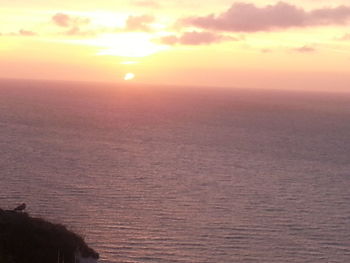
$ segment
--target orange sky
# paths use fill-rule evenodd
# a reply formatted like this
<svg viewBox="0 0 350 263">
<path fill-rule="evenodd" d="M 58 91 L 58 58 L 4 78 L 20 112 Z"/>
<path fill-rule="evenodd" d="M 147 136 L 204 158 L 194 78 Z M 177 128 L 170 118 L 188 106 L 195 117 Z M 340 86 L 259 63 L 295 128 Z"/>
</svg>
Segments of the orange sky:
<svg viewBox="0 0 350 263">
<path fill-rule="evenodd" d="M 173 1 L 167 0 L 159 1 L 147 0 L 119 1 L 97 0 L 92 1 L 72 0 L 51 1 L 45 0 L 0 0 L 0 78 L 14 78 L 113 81 L 118 82 L 123 81 L 126 73 L 133 73 L 135 77 L 132 81 L 155 84 L 289 88 L 312 88 L 335 89 L 347 88 L 350 78 L 350 32 L 348 28 L 350 21 L 350 3 L 344 0 L 328 1 L 324 0 L 246 1 L 209 0 L 205 1 L 183 0 Z"/>
</svg>

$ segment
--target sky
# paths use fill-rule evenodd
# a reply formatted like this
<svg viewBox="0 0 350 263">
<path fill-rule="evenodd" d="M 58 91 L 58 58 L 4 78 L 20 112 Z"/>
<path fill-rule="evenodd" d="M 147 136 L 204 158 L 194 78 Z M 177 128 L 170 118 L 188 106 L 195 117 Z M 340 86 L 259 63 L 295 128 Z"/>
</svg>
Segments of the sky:
<svg viewBox="0 0 350 263">
<path fill-rule="evenodd" d="M 127 1 L 91 0 L 0 0 L 0 78 L 39 79 L 114 82 L 132 81 L 137 83 L 177 85 L 305 89 L 321 89 L 334 90 L 347 89 L 350 82 L 350 2 L 346 0 L 286 0 L 282 1 L 266 0 L 235 1 L 231 0 L 131 0 Z"/>
</svg>

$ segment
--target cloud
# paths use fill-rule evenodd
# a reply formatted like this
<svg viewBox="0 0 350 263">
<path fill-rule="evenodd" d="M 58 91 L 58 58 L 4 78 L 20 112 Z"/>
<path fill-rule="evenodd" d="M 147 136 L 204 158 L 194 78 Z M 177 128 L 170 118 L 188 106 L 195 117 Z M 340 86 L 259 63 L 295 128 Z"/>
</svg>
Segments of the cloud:
<svg viewBox="0 0 350 263">
<path fill-rule="evenodd" d="M 82 30 L 78 27 L 73 27 L 63 33 L 68 36 L 89 36 L 96 35 L 96 32 L 87 30 L 84 31 Z"/>
<path fill-rule="evenodd" d="M 35 32 L 21 29 L 20 31 L 19 29 L 19 35 L 24 36 L 33 36 L 37 35 Z"/>
<path fill-rule="evenodd" d="M 272 51 L 272 49 L 266 48 L 262 49 L 261 48 L 261 53 L 271 53 Z"/>
<path fill-rule="evenodd" d="M 292 49 L 294 51 L 302 53 L 311 53 L 316 52 L 316 49 L 314 47 L 306 46 L 307 45 L 300 47 Z"/>
<path fill-rule="evenodd" d="M 159 8 L 160 6 L 161 5 L 157 2 L 150 0 L 145 0 L 143 1 L 136 1 L 135 0 L 134 5 L 141 7 L 152 8 Z"/>
<path fill-rule="evenodd" d="M 151 30 L 149 24 L 155 21 L 155 18 L 152 16 L 147 15 L 143 15 L 141 16 L 129 16 L 126 21 L 125 30 L 128 31 L 144 31 L 146 32 Z"/>
<path fill-rule="evenodd" d="M 211 30 L 238 32 L 254 32 L 279 30 L 298 27 L 336 25 L 342 25 L 347 23 L 350 19 L 350 7 L 346 6 L 339 6 L 334 8 L 328 7 L 330 8 L 315 9 L 310 11 L 306 11 L 299 7 L 283 2 L 279 2 L 273 5 L 267 5 L 262 7 L 258 7 L 253 4 L 240 2 L 236 2 L 228 10 L 218 15 L 212 14 L 205 16 L 198 16 L 186 18 L 180 21 L 184 25 L 188 25 Z"/>
<path fill-rule="evenodd" d="M 159 38 L 157 42 L 160 42 L 161 44 L 170 45 L 175 45 L 179 43 L 179 37 L 178 37 L 175 35 L 170 35 L 166 36 Z"/>
<path fill-rule="evenodd" d="M 86 25 L 90 23 L 90 21 L 88 18 L 80 17 L 73 17 L 63 13 L 57 13 L 52 17 L 52 21 L 58 26 L 63 27 L 74 27 L 79 26 Z"/>
<path fill-rule="evenodd" d="M 307 13 L 309 17 L 309 23 L 311 24 L 320 25 L 341 24 L 339 25 L 345 24 L 349 21 L 350 17 L 350 6 L 338 6 L 340 7 L 332 8 L 324 8 L 311 11 L 311 12 Z"/>
<path fill-rule="evenodd" d="M 181 35 L 182 36 L 171 35 L 160 38 L 159 40 L 162 44 L 169 45 L 174 45 L 178 44 L 185 45 L 206 45 L 230 40 L 233 41 L 239 40 L 238 39 L 231 37 L 218 34 L 210 32 L 201 32 L 193 31 L 191 32 L 186 32 Z"/>
<path fill-rule="evenodd" d="M 350 33 L 346 34 L 338 38 L 336 38 L 336 40 L 347 41 L 349 41 L 350 39 L 350 34 L 348 34 Z"/>
<path fill-rule="evenodd" d="M 62 34 L 71 36 L 75 35 L 84 36 L 90 35 L 94 35 L 97 33 L 92 30 L 80 29 L 90 24 L 90 19 L 82 17 L 75 17 L 62 13 L 58 13 L 51 17 L 54 24 L 60 27 L 67 28 L 67 30 Z"/>
<path fill-rule="evenodd" d="M 52 21 L 57 25 L 63 27 L 69 27 L 71 23 L 71 17 L 65 14 L 61 13 L 59 13 L 55 14 L 52 18 Z"/>
<path fill-rule="evenodd" d="M 38 34 L 36 32 L 22 29 L 21 29 L 17 32 L 1 33 L 0 32 L 0 36 L 37 36 Z"/>
</svg>

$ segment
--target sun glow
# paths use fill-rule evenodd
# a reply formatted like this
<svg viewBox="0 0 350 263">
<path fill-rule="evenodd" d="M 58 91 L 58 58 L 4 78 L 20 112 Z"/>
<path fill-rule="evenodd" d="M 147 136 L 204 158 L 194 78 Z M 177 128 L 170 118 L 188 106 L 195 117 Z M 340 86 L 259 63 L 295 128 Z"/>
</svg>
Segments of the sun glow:
<svg viewBox="0 0 350 263">
<path fill-rule="evenodd" d="M 130 65 L 137 64 L 140 62 L 138 61 L 124 61 L 119 64 L 126 65 Z"/>
<path fill-rule="evenodd" d="M 99 55 L 105 55 L 127 57 L 145 57 L 151 55 L 165 49 L 164 47 L 156 45 L 156 44 L 151 42 L 151 37 L 149 34 L 141 33 L 123 33 L 121 34 L 106 34 L 95 40 L 96 46 L 105 47 L 96 54 Z"/>
<path fill-rule="evenodd" d="M 96 47 L 100 49 L 95 55 L 104 56 L 116 56 L 128 58 L 139 58 L 148 56 L 167 49 L 169 48 L 165 46 L 157 45 L 156 43 L 152 42 L 153 36 L 147 33 L 130 32 L 128 33 L 106 34 L 99 35 L 98 37 L 91 39 L 63 40 L 58 42 L 78 45 L 82 45 Z"/>
<path fill-rule="evenodd" d="M 124 80 L 126 81 L 133 80 L 135 78 L 135 74 L 133 73 L 128 73 L 124 76 Z"/>
</svg>

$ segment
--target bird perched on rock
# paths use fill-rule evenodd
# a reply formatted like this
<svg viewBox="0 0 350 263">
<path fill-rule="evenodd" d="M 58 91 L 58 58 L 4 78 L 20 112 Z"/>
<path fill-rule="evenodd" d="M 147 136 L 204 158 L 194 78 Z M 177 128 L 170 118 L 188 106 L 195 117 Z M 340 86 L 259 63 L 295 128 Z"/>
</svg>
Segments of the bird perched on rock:
<svg viewBox="0 0 350 263">
<path fill-rule="evenodd" d="M 27 204 L 23 203 L 22 204 L 16 207 L 13 211 L 17 211 L 15 212 L 19 211 L 17 212 L 22 212 L 24 209 L 25 211 L 26 205 Z"/>
</svg>

